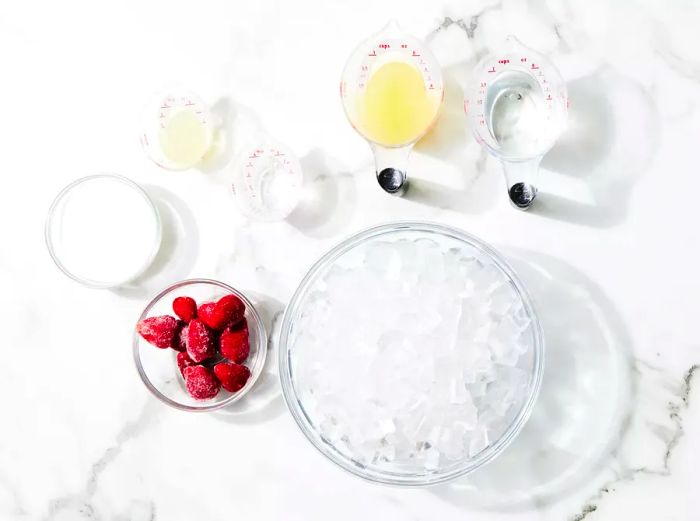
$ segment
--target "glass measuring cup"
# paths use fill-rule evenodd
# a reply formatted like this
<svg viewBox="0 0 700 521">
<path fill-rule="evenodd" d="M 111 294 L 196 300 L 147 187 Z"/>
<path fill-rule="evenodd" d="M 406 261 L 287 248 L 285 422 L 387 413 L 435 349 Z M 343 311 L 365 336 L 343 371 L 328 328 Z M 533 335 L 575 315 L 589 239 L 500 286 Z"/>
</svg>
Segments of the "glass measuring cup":
<svg viewBox="0 0 700 521">
<path fill-rule="evenodd" d="M 474 70 L 473 80 L 466 90 L 464 106 L 472 132 L 478 142 L 502 162 L 511 203 L 517 208 L 525 210 L 531 206 L 537 194 L 539 165 L 544 154 L 549 151 L 566 127 L 568 100 L 566 86 L 557 68 L 543 55 L 525 46 L 513 35 L 507 37 L 505 45 L 499 52 L 491 53 L 481 60 Z"/>
<path fill-rule="evenodd" d="M 147 105 L 142 114 L 140 141 L 149 158 L 161 167 L 171 170 L 182 170 L 190 168 L 198 164 L 211 148 L 214 136 L 214 127 L 211 114 L 208 107 L 197 94 L 183 89 L 172 88 L 154 97 Z"/>
<path fill-rule="evenodd" d="M 270 138 L 262 137 L 253 144 L 247 147 L 241 152 L 233 168 L 231 187 L 237 206 L 243 214 L 252 219 L 266 222 L 283 220 L 295 209 L 300 200 L 303 181 L 303 173 L 298 159 L 286 146 Z"/>
<path fill-rule="evenodd" d="M 432 126 L 437 118 L 444 94 L 442 74 L 439 64 L 423 42 L 405 33 L 392 21 L 381 31 L 361 43 L 350 56 L 345 66 L 340 83 L 340 95 L 347 118 L 353 126 L 369 143 L 374 154 L 377 179 L 381 187 L 390 194 L 402 195 L 407 187 L 406 164 L 413 146 Z"/>
</svg>

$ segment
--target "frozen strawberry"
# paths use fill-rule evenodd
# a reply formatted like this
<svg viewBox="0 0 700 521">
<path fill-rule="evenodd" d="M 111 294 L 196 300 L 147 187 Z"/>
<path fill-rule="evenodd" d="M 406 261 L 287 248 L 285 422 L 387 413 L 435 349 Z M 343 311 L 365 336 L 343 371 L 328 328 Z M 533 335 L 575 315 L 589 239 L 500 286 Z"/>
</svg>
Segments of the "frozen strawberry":
<svg viewBox="0 0 700 521">
<path fill-rule="evenodd" d="M 249 334 L 247 325 L 240 322 L 241 327 L 228 328 L 222 332 L 219 342 L 220 352 L 222 356 L 234 362 L 239 364 L 243 362 L 247 359 L 250 350 L 249 339 Z"/>
<path fill-rule="evenodd" d="M 250 376 L 250 370 L 244 365 L 233 363 L 223 362 L 214 366 L 214 372 L 224 388 L 225 389 L 230 392 L 236 392 L 244 387 Z"/>
<path fill-rule="evenodd" d="M 182 320 L 186 322 L 189 322 L 197 316 L 197 306 L 195 300 L 190 297 L 182 296 L 174 299 L 172 306 L 175 314 Z"/>
<path fill-rule="evenodd" d="M 248 327 L 247 320 L 244 316 L 244 318 L 238 322 L 233 324 L 229 324 L 226 328 L 225 331 L 233 331 L 244 330 L 248 333 Z"/>
<path fill-rule="evenodd" d="M 176 357 L 177 366 L 184 378 L 184 369 L 190 366 L 197 365 L 189 356 L 186 352 L 179 352 Z"/>
<path fill-rule="evenodd" d="M 172 346 L 178 332 L 178 322 L 174 317 L 167 315 L 150 317 L 139 322 L 136 327 L 137 332 L 148 342 L 161 349 L 165 349 Z"/>
<path fill-rule="evenodd" d="M 209 369 L 202 366 L 192 365 L 185 368 L 183 372 L 188 393 L 194 398 L 198 400 L 202 400 L 214 398 L 219 392 L 221 385 L 214 373 Z"/>
<path fill-rule="evenodd" d="M 178 328 L 175 337 L 171 346 L 175 350 L 181 352 L 185 352 L 187 348 L 188 323 L 180 320 L 178 323 Z"/>
<path fill-rule="evenodd" d="M 245 305 L 237 296 L 230 294 L 221 298 L 216 304 L 211 317 L 213 323 L 212 327 L 219 331 L 223 330 L 227 326 L 236 324 L 243 319 L 245 311 Z"/>
<path fill-rule="evenodd" d="M 200 305 L 197 311 L 197 317 L 209 327 L 215 329 L 212 324 L 215 324 L 213 317 L 213 313 L 216 303 L 211 302 Z"/>
<path fill-rule="evenodd" d="M 199 319 L 194 319 L 188 324 L 187 341 L 187 352 L 191 359 L 198 363 L 212 357 L 215 353 L 215 347 L 214 336 L 211 330 Z"/>
</svg>

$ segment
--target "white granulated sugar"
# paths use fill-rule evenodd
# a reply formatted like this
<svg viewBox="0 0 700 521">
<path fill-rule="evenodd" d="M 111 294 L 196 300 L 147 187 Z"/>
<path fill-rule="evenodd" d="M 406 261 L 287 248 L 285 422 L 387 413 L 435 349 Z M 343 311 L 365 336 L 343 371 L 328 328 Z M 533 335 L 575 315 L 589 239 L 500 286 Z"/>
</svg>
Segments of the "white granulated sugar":
<svg viewBox="0 0 700 521">
<path fill-rule="evenodd" d="M 56 257 L 68 272 L 77 277 L 96 284 L 115 285 L 129 281 L 145 269 L 158 246 L 159 222 L 151 204 L 138 189 L 126 182 L 110 176 L 98 176 L 78 183 L 61 198 L 54 212 L 50 227 L 50 236 Z"/>
<path fill-rule="evenodd" d="M 526 401 L 532 365 L 532 325 L 524 312 L 521 296 L 506 274 L 478 250 L 457 242 L 441 244 L 428 238 L 387 240 L 376 239 L 345 253 L 320 276 L 303 303 L 291 340 L 293 383 L 306 414 L 323 439 L 358 464 L 376 468 L 431 472 L 452 463 L 474 457 L 502 435 Z"/>
</svg>

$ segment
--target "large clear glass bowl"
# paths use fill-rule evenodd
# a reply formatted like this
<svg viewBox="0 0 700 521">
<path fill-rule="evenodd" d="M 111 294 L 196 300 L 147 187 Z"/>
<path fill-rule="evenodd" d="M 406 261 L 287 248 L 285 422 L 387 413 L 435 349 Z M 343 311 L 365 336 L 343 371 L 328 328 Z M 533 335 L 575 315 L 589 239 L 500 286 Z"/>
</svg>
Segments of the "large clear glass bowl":
<svg viewBox="0 0 700 521">
<path fill-rule="evenodd" d="M 425 486 L 444 482 L 474 471 L 494 458 L 503 451 L 519 432 L 531 413 L 542 379 L 544 356 L 544 340 L 537 314 L 529 294 L 514 271 L 497 251 L 482 241 L 460 230 L 442 225 L 425 222 L 396 222 L 370 228 L 351 237 L 329 251 L 314 264 L 302 281 L 288 305 L 281 328 L 279 353 L 280 375 L 284 398 L 296 422 L 305 436 L 326 457 L 344 469 L 366 480 L 393 485 L 412 486 Z M 391 241 L 405 238 L 410 239 L 428 238 L 452 244 L 471 251 L 482 262 L 493 266 L 499 270 L 516 291 L 521 301 L 523 310 L 530 320 L 525 335 L 528 348 L 526 354 L 522 355 L 529 378 L 526 385 L 526 391 L 517 401 L 506 429 L 484 449 L 472 456 L 445 464 L 431 470 L 405 465 L 394 468 L 389 465 L 361 462 L 341 450 L 321 434 L 319 426 L 315 425 L 298 390 L 302 371 L 294 371 L 295 343 L 299 330 L 294 325 L 299 323 L 310 294 L 324 275 L 345 256 L 353 254 L 353 250 L 376 241 Z"/>
<path fill-rule="evenodd" d="M 267 353 L 267 335 L 262 321 L 252 302 L 238 290 L 221 282 L 208 279 L 191 279 L 178 282 L 166 288 L 151 300 L 140 315 L 138 321 L 154 316 L 165 315 L 173 315 L 172 301 L 179 296 L 190 296 L 199 304 L 215 301 L 228 294 L 233 294 L 242 300 L 246 307 L 245 315 L 248 325 L 249 333 L 250 353 L 244 364 L 250 369 L 251 375 L 244 387 L 235 393 L 231 393 L 222 388 L 216 397 L 202 401 L 196 400 L 188 394 L 176 363 L 177 350 L 169 349 L 159 349 L 149 344 L 134 329 L 133 338 L 133 355 L 137 371 L 146 388 L 158 399 L 169 406 L 182 410 L 194 412 L 212 411 L 229 405 L 239 400 L 251 390 L 263 369 Z"/>
</svg>

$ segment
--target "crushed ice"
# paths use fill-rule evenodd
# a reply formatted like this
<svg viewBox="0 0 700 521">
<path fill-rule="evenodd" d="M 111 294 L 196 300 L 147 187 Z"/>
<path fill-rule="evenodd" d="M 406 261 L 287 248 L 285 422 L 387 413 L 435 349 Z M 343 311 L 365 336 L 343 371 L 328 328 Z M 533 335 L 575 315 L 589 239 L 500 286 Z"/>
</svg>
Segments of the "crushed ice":
<svg viewBox="0 0 700 521">
<path fill-rule="evenodd" d="M 502 435 L 525 400 L 529 378 L 530 326 L 519 294 L 507 276 L 495 265 L 467 247 L 443 247 L 431 239 L 375 241 L 360 247 L 354 262 L 337 262 L 325 273 L 304 304 L 304 311 L 294 328 L 292 365 L 294 384 L 306 413 L 324 440 L 360 465 L 409 467 L 429 472 L 454 462 L 476 456 Z"/>
</svg>

